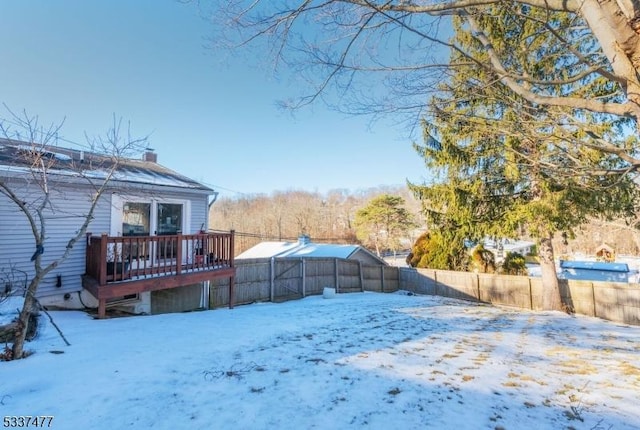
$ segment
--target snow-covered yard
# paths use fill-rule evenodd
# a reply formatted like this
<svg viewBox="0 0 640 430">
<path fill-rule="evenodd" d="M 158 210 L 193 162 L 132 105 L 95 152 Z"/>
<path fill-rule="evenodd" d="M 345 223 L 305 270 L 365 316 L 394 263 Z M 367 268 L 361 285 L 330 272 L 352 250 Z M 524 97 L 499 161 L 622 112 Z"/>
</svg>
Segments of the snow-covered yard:
<svg viewBox="0 0 640 430">
<path fill-rule="evenodd" d="M 3 416 L 38 415 L 54 416 L 51 429 L 189 428 L 204 429 L 482 429 L 640 429 L 640 328 L 586 317 L 573 317 L 560 313 L 533 313 L 503 309 L 440 298 L 397 294 L 357 293 L 326 299 L 317 296 L 281 304 L 266 303 L 202 312 L 95 320 L 81 312 L 52 312 L 53 317 L 73 346 L 67 348 L 45 317 L 39 337 L 27 346 L 35 354 L 24 360 L 0 363 L 0 410 Z"/>
</svg>

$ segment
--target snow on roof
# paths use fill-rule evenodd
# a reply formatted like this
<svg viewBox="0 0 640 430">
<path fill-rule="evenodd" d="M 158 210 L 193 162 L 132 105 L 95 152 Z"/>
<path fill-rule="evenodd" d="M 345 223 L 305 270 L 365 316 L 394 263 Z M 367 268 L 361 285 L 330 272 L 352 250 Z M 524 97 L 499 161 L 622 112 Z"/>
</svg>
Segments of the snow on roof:
<svg viewBox="0 0 640 430">
<path fill-rule="evenodd" d="M 357 245 L 317 244 L 313 243 L 301 244 L 300 242 L 262 242 L 238 255 L 236 259 L 270 258 L 273 257 L 308 257 L 319 258 L 323 257 L 338 258 L 347 258 L 361 247 Z"/>
<path fill-rule="evenodd" d="M 32 146 L 25 142 L 10 141 L 5 139 L 0 139 L 0 171 L 16 173 L 27 173 L 33 170 L 33 154 L 36 150 L 47 162 L 49 173 L 53 175 L 69 177 L 85 177 L 97 179 L 105 179 L 113 162 L 111 157 L 106 155 L 50 146 L 42 148 Z M 115 181 L 193 189 L 212 191 L 211 189 L 185 176 L 154 162 L 125 158 L 119 158 L 119 165 L 112 178 Z"/>
<path fill-rule="evenodd" d="M 535 242 L 527 241 L 523 240 L 503 239 L 496 241 L 489 238 L 485 238 L 482 242 L 487 249 L 498 249 L 499 246 L 502 246 L 502 249 L 506 252 L 517 252 L 525 250 L 535 245 Z"/>
<path fill-rule="evenodd" d="M 54 151 L 40 150 L 39 152 L 48 157 L 53 157 L 59 160 L 66 161 L 71 161 L 72 157 L 67 154 Z M 35 151 L 34 147 L 26 144 L 19 144 L 15 147 L 20 151 L 26 152 L 30 153 Z M 2 146 L 0 143 L 0 147 Z"/>
</svg>

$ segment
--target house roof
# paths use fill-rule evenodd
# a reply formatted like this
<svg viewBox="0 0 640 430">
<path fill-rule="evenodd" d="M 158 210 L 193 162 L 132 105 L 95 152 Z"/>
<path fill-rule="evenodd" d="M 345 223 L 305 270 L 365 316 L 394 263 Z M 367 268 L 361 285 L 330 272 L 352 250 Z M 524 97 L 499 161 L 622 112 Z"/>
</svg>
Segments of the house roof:
<svg viewBox="0 0 640 430">
<path fill-rule="evenodd" d="M 262 242 L 247 250 L 236 257 L 238 259 L 264 258 L 279 257 L 322 257 L 347 258 L 360 247 L 356 245 L 346 245 L 318 244 L 314 243 L 302 244 L 298 242 Z"/>
<path fill-rule="evenodd" d="M 610 246 L 604 243 L 602 244 L 596 248 L 596 252 L 604 251 L 613 252 L 614 252 L 614 249 Z"/>
<path fill-rule="evenodd" d="M 625 263 L 613 263 L 590 261 L 564 261 L 564 260 L 560 262 L 560 267 L 563 269 L 574 269 L 587 270 L 600 271 L 617 272 L 621 272 L 625 273 L 630 271 L 628 265 Z"/>
<path fill-rule="evenodd" d="M 114 162 L 114 158 L 108 155 L 48 145 L 44 147 L 34 146 L 26 142 L 4 139 L 0 139 L 0 171 L 19 174 L 32 172 L 33 167 L 34 153 L 40 155 L 48 167 L 49 173 L 61 177 L 86 177 L 94 179 L 104 179 Z M 118 158 L 119 164 L 112 177 L 113 181 L 159 186 L 165 186 L 212 192 L 212 189 L 155 162 L 126 158 Z"/>
<path fill-rule="evenodd" d="M 299 241 L 293 242 L 283 242 L 267 241 L 260 243 L 238 255 L 235 259 L 280 258 L 288 257 L 331 258 L 340 258 L 347 259 L 359 250 L 363 251 L 386 264 L 383 260 L 359 245 L 322 244 L 314 243 L 304 243 Z"/>
<path fill-rule="evenodd" d="M 519 252 L 531 247 L 535 245 L 535 242 L 520 240 L 506 239 L 502 239 L 497 242 L 489 238 L 485 238 L 483 242 L 485 248 L 492 250 L 497 250 L 500 245 L 504 252 Z"/>
</svg>

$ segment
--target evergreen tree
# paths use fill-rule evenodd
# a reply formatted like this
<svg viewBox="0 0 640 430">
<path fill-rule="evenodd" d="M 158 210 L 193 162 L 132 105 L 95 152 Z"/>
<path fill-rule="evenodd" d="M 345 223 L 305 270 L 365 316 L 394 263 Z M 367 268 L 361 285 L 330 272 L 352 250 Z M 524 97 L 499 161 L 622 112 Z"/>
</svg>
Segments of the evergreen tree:
<svg viewBox="0 0 640 430">
<path fill-rule="evenodd" d="M 538 242 L 544 291 L 544 309 L 562 309 L 554 259 L 552 239 L 556 232 L 569 232 L 592 215 L 607 216 L 632 212 L 638 189 L 626 173 L 633 166 L 613 151 L 604 152 L 597 149 L 604 138 L 622 152 L 637 147 L 636 137 L 625 137 L 624 131 L 629 119 L 568 108 L 537 105 L 519 96 L 501 82 L 495 72 L 469 62 L 469 55 L 462 51 L 455 51 L 450 60 L 457 73 L 441 85 L 442 96 L 431 99 L 432 116 L 424 124 L 425 144 L 414 146 L 436 175 L 431 183 L 410 186 L 423 202 L 429 225 L 454 229 L 458 238 L 480 240 L 486 236 L 513 237 L 524 231 Z M 476 16 L 476 22 L 491 39 L 479 40 L 462 19 L 455 19 L 454 43 L 468 51 L 475 58 L 481 58 L 488 43 L 514 67 L 534 80 L 546 81 L 545 94 L 556 96 L 569 92 L 597 95 L 604 101 L 618 99 L 617 84 L 577 72 L 584 64 L 568 64 L 577 75 L 573 81 L 557 79 L 558 85 L 549 85 L 561 71 L 557 64 L 570 61 L 565 48 L 550 43 L 558 37 L 579 38 L 581 20 L 563 13 L 544 13 L 508 3 L 488 7 L 485 13 Z M 592 41 L 587 33 L 579 47 L 584 56 L 589 54 Z M 557 34 L 550 34 L 548 28 L 557 28 Z"/>
<path fill-rule="evenodd" d="M 406 263 L 412 267 L 423 268 L 429 268 L 443 270 L 457 270 L 464 271 L 468 269 L 469 257 L 462 241 L 455 238 L 456 230 L 439 229 L 435 229 L 421 234 L 413 245 L 410 254 L 407 256 Z"/>
<path fill-rule="evenodd" d="M 528 272 L 526 266 L 526 262 L 525 258 L 522 254 L 515 252 L 507 252 L 507 253 L 501 266 L 501 272 L 505 274 L 512 275 L 527 275 Z"/>
<path fill-rule="evenodd" d="M 377 255 L 381 256 L 381 249 L 398 250 L 401 238 L 416 226 L 412 216 L 403 206 L 406 203 L 402 197 L 385 194 L 372 199 L 367 206 L 357 211 L 355 217 L 356 234 L 358 238 L 366 244 L 375 248 Z"/>
</svg>

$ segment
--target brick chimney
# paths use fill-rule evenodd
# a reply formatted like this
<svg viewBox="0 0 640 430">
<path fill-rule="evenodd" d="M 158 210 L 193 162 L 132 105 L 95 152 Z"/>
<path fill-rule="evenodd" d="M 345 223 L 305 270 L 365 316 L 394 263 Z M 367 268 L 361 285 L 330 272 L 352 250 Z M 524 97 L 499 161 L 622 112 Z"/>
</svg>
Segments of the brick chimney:
<svg viewBox="0 0 640 430">
<path fill-rule="evenodd" d="M 143 161 L 157 163 L 157 155 L 152 148 L 148 148 L 145 152 L 143 156 Z"/>
</svg>

